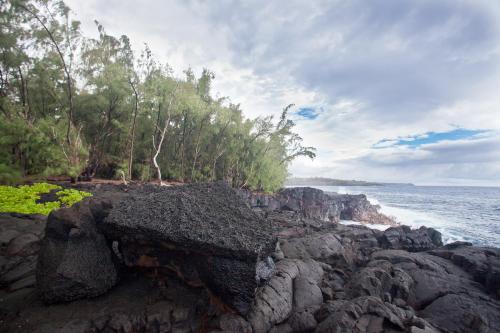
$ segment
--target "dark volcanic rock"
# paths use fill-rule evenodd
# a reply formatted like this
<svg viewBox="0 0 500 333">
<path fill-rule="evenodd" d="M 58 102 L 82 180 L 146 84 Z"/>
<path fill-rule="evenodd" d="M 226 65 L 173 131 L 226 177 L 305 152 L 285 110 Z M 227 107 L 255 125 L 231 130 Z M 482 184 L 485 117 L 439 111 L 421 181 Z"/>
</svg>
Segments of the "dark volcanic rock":
<svg viewBox="0 0 500 333">
<path fill-rule="evenodd" d="M 415 316 L 414 312 L 410 310 L 405 310 L 387 302 L 384 302 L 379 298 L 371 296 L 362 296 L 349 301 L 343 300 L 330 302 L 326 303 L 316 315 L 321 322 L 315 330 L 316 333 L 337 333 L 350 332 L 354 333 L 397 332 L 415 332 L 438 333 L 433 327 L 423 320 Z M 423 329 L 420 331 L 415 329 Z"/>
<path fill-rule="evenodd" d="M 473 297 L 466 294 L 446 294 L 436 300 L 420 312 L 421 316 L 441 329 L 451 332 L 467 332 L 488 333 L 499 332 L 500 328 L 500 304 L 491 300 Z"/>
<path fill-rule="evenodd" d="M 314 220 L 326 222 L 337 222 L 341 219 L 380 224 L 395 224 L 394 220 L 378 212 L 378 207 L 371 204 L 363 194 L 357 195 L 326 193 L 318 189 L 307 187 L 284 188 L 274 195 L 268 195 L 260 193 L 254 193 L 247 191 L 239 191 L 239 195 L 243 197 L 251 207 L 262 209 L 266 211 L 291 211 L 298 212 L 304 219 L 306 224 L 311 224 Z"/>
<path fill-rule="evenodd" d="M 286 333 L 322 332 L 447 333 L 500 333 L 499 268 L 500 250 L 457 243 L 439 247 L 441 234 L 431 229 L 392 228 L 384 232 L 357 225 L 342 225 L 323 220 L 325 216 L 334 211 L 344 218 L 362 215 L 363 198 L 357 199 L 326 196 L 307 190 L 285 190 L 285 196 L 251 195 L 268 200 L 251 211 L 223 184 L 204 184 L 168 188 L 156 186 L 101 186 L 91 203 L 77 205 L 72 210 L 53 213 L 40 254 L 41 291 L 61 300 L 86 297 L 69 303 L 46 305 L 36 298 L 33 272 L 38 253 L 36 237 L 41 238 L 44 229 L 28 217 L 11 216 L 4 220 L 0 214 L 0 230 L 8 232 L 0 237 L 0 332 L 137 332 Z M 112 252 L 119 257 L 121 278 L 115 287 L 99 297 L 90 298 L 96 289 L 103 291 L 107 280 L 100 280 L 113 265 Z M 273 233 L 280 238 L 276 248 Z"/>
<path fill-rule="evenodd" d="M 459 243 L 452 243 L 430 252 L 432 254 L 451 261 L 471 274 L 474 278 L 474 280 L 484 285 L 487 290 L 500 298 L 500 249 L 488 247 L 474 247 L 467 244 Z"/>
<path fill-rule="evenodd" d="M 412 229 L 407 226 L 400 226 L 398 227 L 393 227 L 386 229 L 379 238 L 379 241 L 382 247 L 388 249 L 403 249 L 410 252 L 417 252 L 431 250 L 443 245 L 441 235 L 439 232 L 434 229 L 423 226 L 418 229 Z"/>
<path fill-rule="evenodd" d="M 112 259 L 112 254 L 103 235 L 97 231 L 94 218 L 89 207 L 92 199 L 87 199 L 69 208 L 64 208 L 53 212 L 48 216 L 45 237 L 42 243 L 38 259 L 37 272 L 37 285 L 41 297 L 45 302 L 50 303 L 75 300 L 80 298 L 93 297 L 103 294 L 117 283 L 117 271 Z"/>
<path fill-rule="evenodd" d="M 230 187 L 223 183 L 196 184 L 174 187 L 159 187 L 130 195 L 114 207 L 99 227 L 109 240 L 117 241 L 127 266 L 162 267 L 173 269 L 191 285 L 205 285 L 217 296 L 241 313 L 247 313 L 259 279 L 265 279 L 272 270 L 272 263 L 267 258 L 275 249 L 276 241 L 271 224 L 249 209 Z"/>
</svg>

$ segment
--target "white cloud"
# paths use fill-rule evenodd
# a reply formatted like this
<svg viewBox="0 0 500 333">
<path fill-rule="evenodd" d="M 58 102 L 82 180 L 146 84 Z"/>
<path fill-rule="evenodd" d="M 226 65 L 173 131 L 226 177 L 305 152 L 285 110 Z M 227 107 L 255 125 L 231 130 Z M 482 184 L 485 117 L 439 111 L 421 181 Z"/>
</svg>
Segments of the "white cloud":
<svg viewBox="0 0 500 333">
<path fill-rule="evenodd" d="M 174 67 L 178 74 L 191 65 L 198 74 L 204 66 L 216 72 L 215 90 L 240 104 L 249 117 L 266 114 L 277 114 L 289 103 L 323 109 L 315 120 L 298 120 L 297 128 L 307 145 L 317 146 L 319 154 L 315 161 L 299 160 L 290 169 L 296 175 L 316 175 L 374 180 L 437 183 L 500 184 L 500 161 L 491 156 L 500 155 L 499 132 L 481 142 L 444 142 L 415 149 L 400 147 L 373 149 L 373 145 L 385 139 L 410 138 L 420 133 L 448 131 L 457 128 L 500 130 L 500 99 L 497 92 L 500 84 L 500 3 L 486 0 L 414 0 L 395 2 L 376 0 L 368 2 L 359 0 L 313 1 L 261 1 L 245 2 L 223 1 L 169 1 L 153 0 L 139 4 L 130 0 L 84 1 L 69 0 L 68 4 L 77 13 L 86 34 L 95 34 L 93 20 L 98 19 L 112 35 L 128 34 L 137 50 L 147 42 L 156 55 Z"/>
</svg>

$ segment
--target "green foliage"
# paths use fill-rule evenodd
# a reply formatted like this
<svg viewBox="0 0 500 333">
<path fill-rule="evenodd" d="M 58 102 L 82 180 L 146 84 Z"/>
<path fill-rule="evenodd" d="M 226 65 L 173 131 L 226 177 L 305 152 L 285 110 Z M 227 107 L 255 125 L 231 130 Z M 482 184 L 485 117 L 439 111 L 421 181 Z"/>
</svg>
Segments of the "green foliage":
<svg viewBox="0 0 500 333">
<path fill-rule="evenodd" d="M 147 181 L 156 178 L 159 170 L 163 178 L 181 181 L 203 181 L 226 180 L 236 187 L 244 187 L 271 192 L 280 188 L 286 178 L 289 163 L 298 156 L 315 157 L 315 148 L 303 146 L 301 137 L 294 132 L 294 123 L 288 115 L 292 105 L 287 106 L 276 118 L 271 116 L 254 119 L 245 118 L 239 106 L 232 104 L 228 98 L 214 98 L 211 89 L 216 74 L 205 68 L 198 74 L 191 69 L 186 70 L 184 78 L 174 77 L 172 68 L 157 61 L 147 46 L 138 57 L 131 48 L 131 43 L 127 36 L 116 37 L 109 35 L 101 24 L 96 22 L 98 33 L 97 38 L 86 38 L 80 34 L 79 22 L 71 20 L 69 8 L 60 0 L 7 0 L 0 3 L 0 134 L 0 181 L 5 183 L 19 176 L 65 175 L 74 177 L 81 174 L 106 178 L 133 178 Z"/>
<path fill-rule="evenodd" d="M 88 192 L 76 190 L 74 189 L 63 189 L 65 190 L 58 191 L 57 194 L 59 200 L 64 206 L 69 207 L 87 197 L 92 196 L 92 194 Z"/>
<path fill-rule="evenodd" d="M 66 189 L 62 190 L 61 186 L 45 183 L 38 183 L 31 185 L 23 185 L 18 187 L 8 186 L 0 186 L 0 212 L 30 214 L 37 214 L 48 215 L 52 210 L 60 208 L 62 206 L 68 207 L 84 199 L 84 198 L 92 195 L 91 193 L 70 189 Z M 60 190 L 57 194 L 59 201 L 40 203 L 35 202 L 40 199 L 40 194 L 48 193 L 53 190 Z"/>
<path fill-rule="evenodd" d="M 0 184 L 14 184 L 18 182 L 21 178 L 21 173 L 16 169 L 11 166 L 9 166 L 5 164 L 0 163 Z"/>
</svg>

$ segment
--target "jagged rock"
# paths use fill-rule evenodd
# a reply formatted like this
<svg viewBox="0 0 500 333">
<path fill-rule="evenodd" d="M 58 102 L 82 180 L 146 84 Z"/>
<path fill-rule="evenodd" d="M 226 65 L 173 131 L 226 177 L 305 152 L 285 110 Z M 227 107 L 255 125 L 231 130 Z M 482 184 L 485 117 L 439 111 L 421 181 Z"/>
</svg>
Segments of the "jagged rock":
<svg viewBox="0 0 500 333">
<path fill-rule="evenodd" d="M 393 266 L 404 270 L 415 282 L 407 302 L 416 310 L 420 311 L 420 315 L 436 327 L 453 332 L 467 332 L 471 331 L 484 332 L 495 332 L 496 328 L 500 327 L 500 315 L 499 317 L 500 302 L 489 297 L 484 291 L 484 287 L 473 279 L 474 271 L 464 270 L 450 261 L 437 256 L 426 253 L 410 253 L 399 250 L 387 250 L 373 253 L 374 260 L 386 260 L 391 262 Z"/>
<path fill-rule="evenodd" d="M 406 328 L 405 322 L 413 317 L 412 313 L 403 310 L 389 303 L 381 301 L 379 298 L 371 296 L 364 296 L 348 301 L 336 301 L 327 303 L 316 317 L 321 321 L 315 331 L 317 333 L 327 332 L 330 333 L 350 332 L 354 333 L 377 332 L 404 332 Z"/>
<path fill-rule="evenodd" d="M 286 258 L 299 259 L 306 259 L 311 258 L 325 263 L 339 265 L 347 265 L 352 262 L 352 253 L 346 249 L 338 238 L 333 233 L 327 232 L 320 232 L 297 238 L 288 239 L 280 241 L 280 247 Z"/>
<path fill-rule="evenodd" d="M 500 298 L 500 249 L 488 247 L 474 247 L 469 244 L 459 243 L 458 244 L 454 243 L 429 252 L 429 253 L 449 260 L 474 276 L 474 280 L 484 285 L 487 290 Z"/>
<path fill-rule="evenodd" d="M 324 207 L 313 200 L 304 205 L 301 201 L 271 210 L 264 206 L 255 207 L 255 214 L 247 212 L 249 208 L 231 201 L 234 194 L 218 194 L 217 185 L 202 185 L 202 193 L 183 186 L 174 190 L 156 186 L 100 186 L 87 209 L 81 208 L 47 227 L 48 240 L 63 250 L 52 254 L 60 266 L 62 257 L 72 258 L 67 252 L 71 245 L 77 253 L 88 252 L 94 257 L 89 240 L 81 241 L 86 247 L 77 248 L 73 243 L 92 234 L 88 228 L 97 234 L 104 232 L 109 237 L 101 249 L 114 253 L 131 268 L 121 267 L 121 282 L 100 297 L 80 299 L 72 302 L 47 306 L 38 300 L 32 283 L 37 253 L 18 251 L 12 256 L 7 253 L 7 244 L 22 234 L 43 235 L 43 226 L 38 217 L 0 215 L 0 231 L 15 230 L 16 234 L 0 247 L 0 332 L 194 332 L 203 331 L 215 333 L 246 332 L 294 333 L 309 332 L 463 333 L 480 332 L 498 332 L 500 307 L 498 296 L 498 249 L 475 247 L 465 243 L 455 243 L 423 252 L 424 248 L 437 246 L 439 233 L 401 228 L 393 234 L 354 225 L 341 225 L 306 215 L 320 216 Z M 116 216 L 124 219 L 107 230 L 108 217 L 122 201 L 137 202 L 129 207 L 125 203 Z M 248 298 L 238 296 L 241 290 L 256 290 L 255 294 L 244 291 Z M 280 244 L 273 245 L 275 231 L 279 237 Z M 345 208 L 340 198 L 329 199 Z M 282 202 L 271 197 L 267 204 Z M 88 272 L 77 272 L 87 279 Z M 241 315 L 231 311 L 240 307 Z M 250 309 L 245 315 L 241 309 L 246 307 Z M 93 246 L 100 246 L 93 236 Z M 154 196 L 167 196 L 164 201 Z M 264 229 L 268 235 L 260 237 Z M 269 254 L 275 261 L 267 260 Z M 143 211 L 139 206 L 145 202 Z M 167 268 L 177 274 L 168 273 Z"/>
<path fill-rule="evenodd" d="M 48 303 L 70 301 L 81 298 L 94 297 L 103 294 L 117 283 L 117 271 L 113 262 L 111 252 L 103 235 L 98 232 L 95 225 L 95 219 L 89 207 L 92 200 L 85 200 L 69 208 L 65 208 L 54 211 L 49 215 L 46 228 L 45 237 L 42 243 L 38 259 L 37 272 L 37 284 L 41 298 Z"/>
<path fill-rule="evenodd" d="M 293 329 L 292 327 L 311 326 L 311 321 L 307 314 L 308 311 L 314 312 L 315 308 L 320 306 L 322 299 L 321 291 L 318 286 L 323 277 L 323 271 L 320 265 L 312 259 L 306 261 L 285 259 L 278 262 L 276 273 L 268 282 L 257 290 L 256 296 L 251 311 L 248 316 L 248 319 L 252 325 L 254 333 L 267 332 L 275 325 L 284 324 L 289 317 L 291 322 L 287 321 L 287 325 L 282 326 L 278 332 L 286 331 L 290 329 L 295 332 L 300 332 Z"/>
<path fill-rule="evenodd" d="M 275 275 L 262 287 L 258 289 L 250 312 L 248 315 L 248 319 L 252 326 L 255 333 L 265 333 L 273 326 L 281 323 L 289 317 L 293 308 L 293 281 L 299 273 L 297 266 L 293 261 L 287 260 L 283 260 L 277 263 L 277 267 Z"/>
<path fill-rule="evenodd" d="M 410 252 L 417 252 L 431 250 L 443 245 L 440 233 L 432 228 L 428 228 L 423 226 L 418 229 L 412 229 L 407 226 L 400 226 L 398 227 L 393 227 L 386 229 L 379 238 L 379 242 L 382 248 L 389 249 L 403 249 Z"/>
<path fill-rule="evenodd" d="M 382 260 L 375 260 L 370 262 L 367 266 L 356 272 L 349 282 L 347 288 L 350 298 L 354 298 L 362 296 L 376 296 L 382 299 L 390 302 L 394 300 L 398 299 L 400 304 L 405 304 L 411 294 L 414 287 L 414 280 L 404 270 L 394 267 L 390 262 Z"/>
<path fill-rule="evenodd" d="M 372 260 L 383 260 L 391 262 L 394 267 L 404 270 L 412 278 L 415 283 L 411 294 L 408 298 L 408 303 L 418 311 L 431 303 L 436 299 L 446 293 L 481 293 L 480 285 L 472 280 L 469 274 L 450 262 L 441 258 L 425 253 L 411 253 L 401 250 L 385 250 L 373 253 Z"/>
<path fill-rule="evenodd" d="M 447 293 L 432 302 L 429 306 L 422 310 L 419 314 L 437 327 L 448 332 L 464 332 L 491 333 L 500 331 L 500 303 L 481 298 L 471 297 L 471 295 L 463 294 Z"/>
<path fill-rule="evenodd" d="M 130 195 L 112 208 L 108 216 L 98 226 L 108 239 L 118 242 L 121 253 L 126 265 L 153 268 L 170 268 L 192 285 L 206 286 L 219 298 L 242 314 L 247 313 L 259 281 L 268 279 L 273 270 L 272 260 L 268 258 L 275 248 L 277 242 L 270 223 L 248 208 L 232 189 L 222 182 L 209 184 L 196 184 L 174 187 L 159 187 Z"/>
<path fill-rule="evenodd" d="M 337 222 L 342 219 L 371 223 L 382 224 L 396 224 L 392 219 L 378 212 L 379 207 L 372 205 L 363 194 L 357 195 L 326 193 L 318 189 L 307 187 L 295 187 L 291 188 L 286 188 L 271 196 L 259 193 L 254 193 L 247 191 L 239 191 L 239 193 L 248 203 L 251 207 L 255 207 L 268 211 L 277 211 L 275 210 L 299 212 L 302 217 L 310 219 L 309 223 L 316 221 L 331 222 Z"/>
</svg>

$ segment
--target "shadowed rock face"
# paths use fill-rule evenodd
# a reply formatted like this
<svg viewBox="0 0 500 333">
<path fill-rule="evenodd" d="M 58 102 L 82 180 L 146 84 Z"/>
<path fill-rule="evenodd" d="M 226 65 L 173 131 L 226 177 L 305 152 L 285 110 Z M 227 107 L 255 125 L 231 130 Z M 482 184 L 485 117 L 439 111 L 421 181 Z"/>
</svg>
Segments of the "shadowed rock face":
<svg viewBox="0 0 500 333">
<path fill-rule="evenodd" d="M 104 293 L 114 286 L 117 281 L 117 271 L 112 259 L 112 254 L 103 235 L 97 231 L 90 208 L 90 200 L 79 203 L 70 208 L 65 208 L 55 211 L 49 215 L 45 232 L 45 237 L 42 242 L 37 265 L 37 285 L 41 298 L 48 303 L 70 301 L 81 298 L 94 297 Z"/>
<path fill-rule="evenodd" d="M 314 219 L 327 222 L 337 222 L 341 220 L 352 220 L 362 222 L 380 224 L 395 224 L 394 220 L 378 212 L 379 207 L 371 204 L 363 194 L 357 195 L 326 193 L 318 189 L 307 187 L 284 188 L 274 195 L 268 195 L 241 190 L 239 193 L 251 207 L 258 208 L 268 211 L 291 211 L 298 212 L 303 218 L 310 219 Z"/>
<path fill-rule="evenodd" d="M 108 239 L 118 242 L 121 253 L 127 266 L 167 268 L 172 270 L 192 285 L 205 285 L 218 297 L 241 313 L 247 313 L 260 279 L 266 279 L 272 272 L 272 262 L 266 258 L 274 251 L 277 242 L 270 223 L 248 208 L 230 187 L 222 183 L 213 184 L 197 184 L 175 187 L 164 187 L 128 196 L 114 207 L 99 226 Z"/>
</svg>

